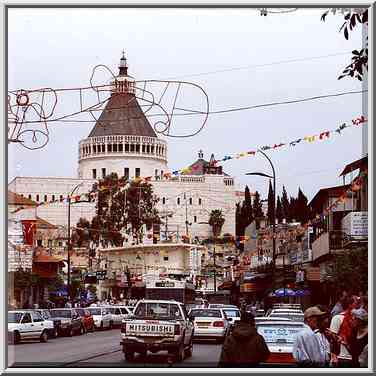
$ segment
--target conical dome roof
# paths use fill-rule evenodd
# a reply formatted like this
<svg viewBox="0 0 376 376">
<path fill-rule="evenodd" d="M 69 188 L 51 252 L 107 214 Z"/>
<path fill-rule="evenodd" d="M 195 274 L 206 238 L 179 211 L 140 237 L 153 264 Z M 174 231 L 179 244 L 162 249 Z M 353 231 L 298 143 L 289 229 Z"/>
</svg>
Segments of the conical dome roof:
<svg viewBox="0 0 376 376">
<path fill-rule="evenodd" d="M 157 137 L 155 132 L 143 112 L 134 94 L 126 93 L 113 93 L 95 125 L 88 137 L 116 135 L 129 135 L 140 136 Z"/>
</svg>

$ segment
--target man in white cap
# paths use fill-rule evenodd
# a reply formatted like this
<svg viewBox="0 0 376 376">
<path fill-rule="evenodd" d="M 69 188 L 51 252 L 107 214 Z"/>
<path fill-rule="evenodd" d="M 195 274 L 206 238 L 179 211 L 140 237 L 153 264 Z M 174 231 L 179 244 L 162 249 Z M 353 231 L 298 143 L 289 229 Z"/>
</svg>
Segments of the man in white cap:
<svg viewBox="0 0 376 376">
<path fill-rule="evenodd" d="M 293 347 L 293 355 L 299 367 L 324 367 L 327 363 L 327 349 L 317 336 L 315 332 L 319 327 L 319 319 L 326 315 L 326 312 L 322 311 L 317 307 L 309 307 L 304 313 L 304 317 L 305 325 L 304 329 L 297 333 Z"/>
</svg>

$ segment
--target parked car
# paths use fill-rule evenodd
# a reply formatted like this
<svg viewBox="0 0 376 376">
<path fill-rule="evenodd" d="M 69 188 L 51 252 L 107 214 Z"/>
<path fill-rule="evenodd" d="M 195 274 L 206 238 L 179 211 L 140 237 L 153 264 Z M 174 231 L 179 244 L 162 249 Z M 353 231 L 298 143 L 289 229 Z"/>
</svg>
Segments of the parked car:
<svg viewBox="0 0 376 376">
<path fill-rule="evenodd" d="M 230 322 L 227 318 L 225 313 L 223 309 L 215 308 L 212 309 L 208 308 L 201 308 L 197 309 L 191 309 L 189 313 L 189 318 L 193 321 L 194 325 L 194 339 L 214 339 L 221 343 L 223 342 L 230 329 Z"/>
<path fill-rule="evenodd" d="M 277 309 L 272 309 L 269 315 L 272 314 L 281 314 L 292 313 L 296 313 L 303 314 L 303 311 L 300 309 L 292 309 L 282 308 L 284 309 L 279 308 Z"/>
<path fill-rule="evenodd" d="M 11 343 L 16 344 L 23 340 L 32 339 L 37 339 L 41 342 L 48 342 L 48 333 L 51 328 L 48 324 L 43 318 L 39 312 L 33 311 L 8 311 L 8 339 Z"/>
<path fill-rule="evenodd" d="M 93 316 L 95 329 L 99 330 L 103 330 L 104 328 L 111 329 L 113 325 L 112 318 L 111 314 L 110 314 L 106 308 L 102 307 L 89 307 L 87 308 L 92 315 Z"/>
<path fill-rule="evenodd" d="M 54 338 L 58 337 L 59 332 L 59 328 L 61 324 L 60 320 L 58 319 L 52 318 L 50 313 L 48 309 L 28 309 L 24 311 L 35 312 L 39 312 L 44 320 L 46 321 L 46 325 L 48 328 L 48 334 L 49 338 Z"/>
<path fill-rule="evenodd" d="M 124 307 L 122 311 L 122 308 L 119 306 L 106 306 L 102 307 L 105 308 L 111 316 L 111 320 L 112 326 L 116 327 L 120 327 L 123 319 L 126 318 L 127 315 L 129 315 L 129 311 L 126 311 Z M 125 312 L 127 313 L 122 313 Z"/>
<path fill-rule="evenodd" d="M 273 320 L 256 323 L 256 327 L 259 334 L 262 335 L 270 351 L 270 355 L 266 362 L 267 364 L 275 366 L 295 366 L 296 362 L 292 354 L 295 335 L 304 328 L 304 324 L 300 322 L 286 321 L 274 321 Z"/>
<path fill-rule="evenodd" d="M 59 335 L 63 335 L 72 336 L 75 334 L 84 334 L 85 330 L 80 316 L 75 309 L 71 308 L 60 308 L 56 309 L 51 309 L 50 312 L 52 317 L 60 320 L 61 322 L 60 331 Z"/>
<path fill-rule="evenodd" d="M 76 312 L 80 315 L 81 319 L 85 332 L 94 332 L 95 326 L 93 317 L 89 310 L 85 308 L 75 308 Z"/>
</svg>

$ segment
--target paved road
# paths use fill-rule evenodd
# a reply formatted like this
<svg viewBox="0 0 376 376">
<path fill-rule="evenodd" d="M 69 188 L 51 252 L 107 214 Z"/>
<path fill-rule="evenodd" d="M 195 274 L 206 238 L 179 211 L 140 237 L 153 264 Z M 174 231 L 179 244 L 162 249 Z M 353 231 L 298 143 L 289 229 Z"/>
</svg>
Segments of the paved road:
<svg viewBox="0 0 376 376">
<path fill-rule="evenodd" d="M 90 333 L 80 336 L 51 339 L 46 343 L 40 343 L 36 341 L 32 341 L 8 346 L 8 359 L 9 367 L 119 367 L 130 367 L 134 368 L 143 367 L 168 367 L 167 360 L 167 353 L 161 352 L 156 354 L 148 353 L 146 358 L 137 357 L 132 363 L 127 363 L 120 349 L 120 329 L 114 329 L 106 331 Z M 171 366 L 176 367 L 216 367 L 220 355 L 221 345 L 214 343 L 201 341 L 194 343 L 193 356 L 185 360 L 181 363 L 176 363 Z"/>
</svg>

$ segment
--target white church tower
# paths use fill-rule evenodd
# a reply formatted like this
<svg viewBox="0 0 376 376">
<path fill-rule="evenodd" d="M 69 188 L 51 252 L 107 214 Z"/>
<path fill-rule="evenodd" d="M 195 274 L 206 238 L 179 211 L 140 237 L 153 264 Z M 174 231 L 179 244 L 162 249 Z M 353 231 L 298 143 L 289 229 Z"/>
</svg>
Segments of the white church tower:
<svg viewBox="0 0 376 376">
<path fill-rule="evenodd" d="M 124 176 L 129 178 L 140 177 L 147 177 L 160 178 L 167 169 L 167 145 L 165 141 L 158 138 L 138 103 L 135 93 L 135 80 L 128 75 L 127 61 L 123 53 L 119 67 L 119 74 L 111 84 L 111 96 L 106 106 L 88 137 L 79 143 L 79 158 L 78 177 L 82 179 L 100 179 L 114 172 L 120 177 Z"/>
</svg>

